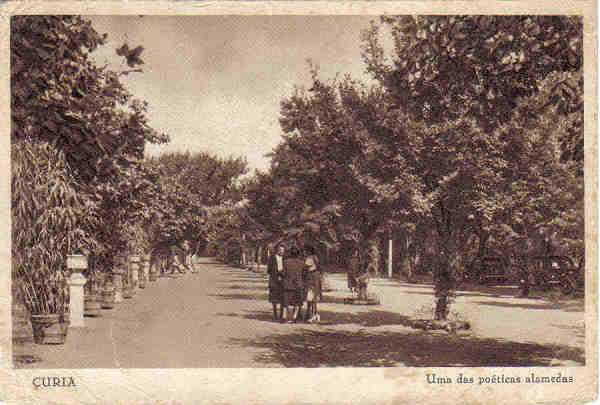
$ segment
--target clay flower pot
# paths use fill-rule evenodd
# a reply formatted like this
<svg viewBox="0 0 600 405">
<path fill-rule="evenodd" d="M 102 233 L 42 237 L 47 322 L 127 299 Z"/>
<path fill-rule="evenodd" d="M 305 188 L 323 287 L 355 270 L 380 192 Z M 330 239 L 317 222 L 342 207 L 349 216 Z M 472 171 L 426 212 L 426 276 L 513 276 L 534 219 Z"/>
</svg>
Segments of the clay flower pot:
<svg viewBox="0 0 600 405">
<path fill-rule="evenodd" d="M 101 305 L 102 309 L 113 309 L 115 304 L 115 299 L 116 293 L 114 288 L 112 285 L 108 285 L 104 290 L 102 293 L 102 300 Z"/>
<path fill-rule="evenodd" d="M 100 311 L 102 303 L 101 302 L 100 297 L 96 294 L 89 293 L 85 293 L 84 298 L 84 316 L 90 316 L 95 317 L 100 315 Z"/>
<path fill-rule="evenodd" d="M 33 332 L 34 342 L 37 344 L 65 344 L 67 333 L 69 323 L 68 321 L 68 317 L 60 314 L 31 314 L 31 321 Z"/>
</svg>

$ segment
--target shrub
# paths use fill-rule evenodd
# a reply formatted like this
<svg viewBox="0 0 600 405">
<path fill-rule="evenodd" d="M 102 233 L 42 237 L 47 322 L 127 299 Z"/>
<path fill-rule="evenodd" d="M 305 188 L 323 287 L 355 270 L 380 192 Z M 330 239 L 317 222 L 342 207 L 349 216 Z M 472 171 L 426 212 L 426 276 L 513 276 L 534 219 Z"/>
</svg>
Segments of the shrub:
<svg viewBox="0 0 600 405">
<path fill-rule="evenodd" d="M 82 220 L 90 208 L 78 194 L 76 184 L 71 176 L 64 154 L 47 142 L 24 139 L 13 142 L 12 147 L 12 195 L 11 208 L 12 230 L 12 275 L 18 291 L 27 309 L 32 313 L 60 313 L 64 311 L 68 302 L 68 292 L 66 286 L 66 255 L 75 252 L 86 252 L 91 239 L 81 228 Z"/>
</svg>

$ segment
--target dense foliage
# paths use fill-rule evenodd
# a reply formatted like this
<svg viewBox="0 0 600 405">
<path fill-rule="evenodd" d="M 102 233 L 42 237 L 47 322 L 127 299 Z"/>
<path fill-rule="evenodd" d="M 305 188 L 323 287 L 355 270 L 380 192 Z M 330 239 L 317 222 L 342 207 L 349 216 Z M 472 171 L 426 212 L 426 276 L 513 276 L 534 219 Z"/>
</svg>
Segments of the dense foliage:
<svg viewBox="0 0 600 405">
<path fill-rule="evenodd" d="M 312 66 L 313 80 L 310 90 L 299 88 L 281 102 L 282 143 L 273 151 L 271 171 L 256 176 L 256 187 L 248 192 L 250 214 L 264 230 L 286 237 L 301 233 L 319 241 L 340 240 L 340 236 L 359 241 L 365 251 L 367 246 L 376 247 L 384 236 L 402 240 L 404 264 L 426 259 L 436 281 L 438 304 L 436 317 L 445 318 L 456 282 L 475 260 L 486 255 L 523 256 L 547 253 L 548 246 L 576 258 L 583 257 L 583 115 L 582 26 L 580 17 L 548 16 L 385 16 L 362 35 L 363 58 L 376 84 L 364 85 L 347 77 L 324 82 Z M 379 43 L 384 31 L 391 32 L 394 47 L 390 56 Z M 322 219 L 313 224 L 308 218 L 312 216 Z"/>
<path fill-rule="evenodd" d="M 53 280 L 61 279 L 66 254 L 78 251 L 92 254 L 96 265 L 108 272 L 117 254 L 152 252 L 164 253 L 188 240 L 196 251 L 204 249 L 227 261 L 240 261 L 246 255 L 283 240 L 301 245 L 311 243 L 323 252 L 336 254 L 340 266 L 357 246 L 364 266 L 379 272 L 386 238 L 403 242 L 397 245 L 403 266 L 429 271 L 436 281 L 437 318 L 445 319 L 456 283 L 473 263 L 487 255 L 520 257 L 558 252 L 581 260 L 584 254 L 582 21 L 578 16 L 385 16 L 363 33 L 360 45 L 371 83 L 365 84 L 346 76 L 324 81 L 313 64 L 311 88 L 298 87 L 281 100 L 280 121 L 283 139 L 271 154 L 271 168 L 247 178 L 247 162 L 242 158 L 219 158 L 207 153 L 171 153 L 144 160 L 145 143 L 169 140 L 148 126 L 146 102 L 134 98 L 119 80 L 122 75 L 141 72 L 143 48 L 124 45 L 115 51 L 132 70 L 117 72 L 96 65 L 89 54 L 106 41 L 85 18 L 74 16 L 20 16 L 11 18 L 11 102 L 13 169 L 13 269 L 25 297 L 46 294 L 43 299 L 31 298 L 30 308 L 35 311 L 57 310 L 60 294 Z M 380 36 L 391 34 L 392 50 L 385 51 Z"/>
<path fill-rule="evenodd" d="M 164 253 L 172 246 L 206 239 L 206 207 L 240 199 L 235 180 L 248 170 L 244 159 L 221 159 L 208 154 L 168 154 L 156 159 L 144 159 L 145 144 L 168 142 L 168 137 L 150 128 L 146 114 L 148 103 L 134 98 L 119 79 L 124 75 L 141 72 L 143 46 L 130 49 L 126 44 L 116 50 L 116 54 L 125 58 L 130 70 L 116 72 L 95 63 L 91 55 L 94 50 L 104 45 L 107 35 L 100 35 L 86 18 L 79 16 L 16 16 L 11 18 L 11 95 L 13 279 L 30 312 L 61 312 L 68 301 L 65 293 L 66 255 L 76 253 L 90 255 L 92 283 L 102 273 L 111 272 L 119 257 L 153 252 Z"/>
<path fill-rule="evenodd" d="M 68 253 L 88 253 L 94 246 L 87 243 L 90 239 L 83 228 L 82 217 L 94 208 L 79 195 L 77 185 L 73 179 L 64 154 L 48 143 L 23 139 L 12 144 L 12 199 L 11 203 L 12 215 L 12 260 L 13 276 L 19 281 L 17 289 L 29 310 L 34 313 L 62 312 L 68 297 L 66 291 L 64 260 Z"/>
</svg>

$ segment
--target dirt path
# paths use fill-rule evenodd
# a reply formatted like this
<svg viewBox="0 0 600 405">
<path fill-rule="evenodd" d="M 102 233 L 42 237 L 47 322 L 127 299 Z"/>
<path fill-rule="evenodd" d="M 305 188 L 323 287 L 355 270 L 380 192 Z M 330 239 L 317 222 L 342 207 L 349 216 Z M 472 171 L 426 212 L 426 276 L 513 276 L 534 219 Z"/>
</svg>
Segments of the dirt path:
<svg viewBox="0 0 600 405">
<path fill-rule="evenodd" d="M 200 273 L 185 275 L 179 278 L 161 278 L 113 310 L 105 311 L 100 318 L 86 318 L 86 329 L 70 329 L 66 344 L 59 346 L 40 346 L 29 344 L 15 346 L 15 355 L 36 355 L 41 361 L 19 366 L 31 368 L 146 368 L 261 367 L 402 366 L 513 366 L 580 365 L 584 363 L 583 312 L 579 309 L 559 309 L 540 300 L 514 298 L 514 291 L 498 289 L 485 292 L 460 291 L 452 308 L 473 326 L 471 330 L 457 334 L 416 330 L 408 326 L 407 320 L 423 315 L 434 304 L 431 285 L 408 284 L 385 280 L 372 280 L 371 290 L 383 298 L 381 306 L 357 306 L 344 304 L 343 299 L 350 296 L 344 275 L 331 275 L 330 280 L 335 291 L 325 293 L 325 302 L 320 304 L 322 325 L 282 324 L 273 321 L 267 297 L 266 275 L 217 263 L 204 258 L 196 265 Z"/>
</svg>

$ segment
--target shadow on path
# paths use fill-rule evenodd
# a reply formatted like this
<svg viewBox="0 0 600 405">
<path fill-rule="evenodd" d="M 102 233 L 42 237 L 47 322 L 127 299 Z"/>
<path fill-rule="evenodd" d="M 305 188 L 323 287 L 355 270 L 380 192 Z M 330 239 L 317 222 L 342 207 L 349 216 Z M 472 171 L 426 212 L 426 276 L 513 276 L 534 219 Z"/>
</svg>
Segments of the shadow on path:
<svg viewBox="0 0 600 405">
<path fill-rule="evenodd" d="M 266 301 L 268 298 L 268 293 L 256 294 L 250 294 L 232 293 L 230 294 L 209 294 L 209 296 L 216 297 L 220 299 L 227 300 L 262 300 Z"/>
<path fill-rule="evenodd" d="M 375 327 L 387 325 L 396 325 L 411 326 L 411 318 L 399 314 L 394 312 L 376 310 L 367 312 L 355 313 L 350 313 L 321 310 L 319 312 L 321 319 L 320 326 L 347 325 L 352 324 L 367 327 Z M 242 313 L 221 313 L 220 316 L 228 316 L 261 321 L 273 321 L 272 313 L 267 311 L 245 311 Z M 305 310 L 306 306 L 302 308 Z"/>
<path fill-rule="evenodd" d="M 551 303 L 531 304 L 525 303 L 513 303 L 497 301 L 474 301 L 473 303 L 475 304 L 492 306 L 503 307 L 520 308 L 542 310 L 555 309 L 559 309 L 559 306 L 555 305 Z"/>
<path fill-rule="evenodd" d="M 481 292 L 457 292 L 454 294 L 458 297 L 490 297 L 497 298 L 506 297 L 506 295 L 497 294 Z M 421 295 L 434 296 L 434 290 L 430 291 L 403 291 L 402 294 L 415 295 Z M 513 295 L 509 295 L 509 297 L 513 297 Z"/>
<path fill-rule="evenodd" d="M 347 298 L 351 298 L 352 296 L 351 294 L 347 294 L 347 296 L 345 297 L 333 296 L 326 293 L 324 293 L 322 298 L 320 302 L 324 303 L 345 304 L 344 300 Z"/>
<path fill-rule="evenodd" d="M 268 281 L 265 279 L 259 278 L 253 277 L 255 278 L 239 278 L 231 279 L 227 280 L 227 282 L 236 283 L 255 283 L 266 284 L 264 283 Z"/>
<path fill-rule="evenodd" d="M 216 315 L 221 316 L 234 317 L 239 318 L 259 321 L 264 322 L 275 323 L 279 323 L 279 321 L 274 320 L 272 312 L 264 311 L 245 311 L 245 313 L 219 313 Z"/>
<path fill-rule="evenodd" d="M 576 348 L 528 343 L 507 342 L 491 339 L 484 339 L 447 334 L 420 332 L 409 333 L 395 332 L 372 333 L 362 330 L 356 332 L 327 330 L 317 331 L 304 328 L 288 334 L 275 334 L 257 339 L 246 339 L 240 338 L 230 339 L 230 344 L 269 350 L 254 357 L 256 362 L 269 364 L 278 363 L 286 367 L 364 367 L 399 366 L 422 367 L 463 366 L 469 367 L 480 366 L 549 366 L 554 364 L 553 359 L 575 362 L 581 365 L 585 363 L 583 351 Z"/>
<path fill-rule="evenodd" d="M 226 285 L 226 286 L 221 287 L 225 289 L 236 290 L 256 291 L 263 291 L 267 290 L 267 287 L 261 286 L 252 286 L 232 285 L 230 286 Z"/>
</svg>

